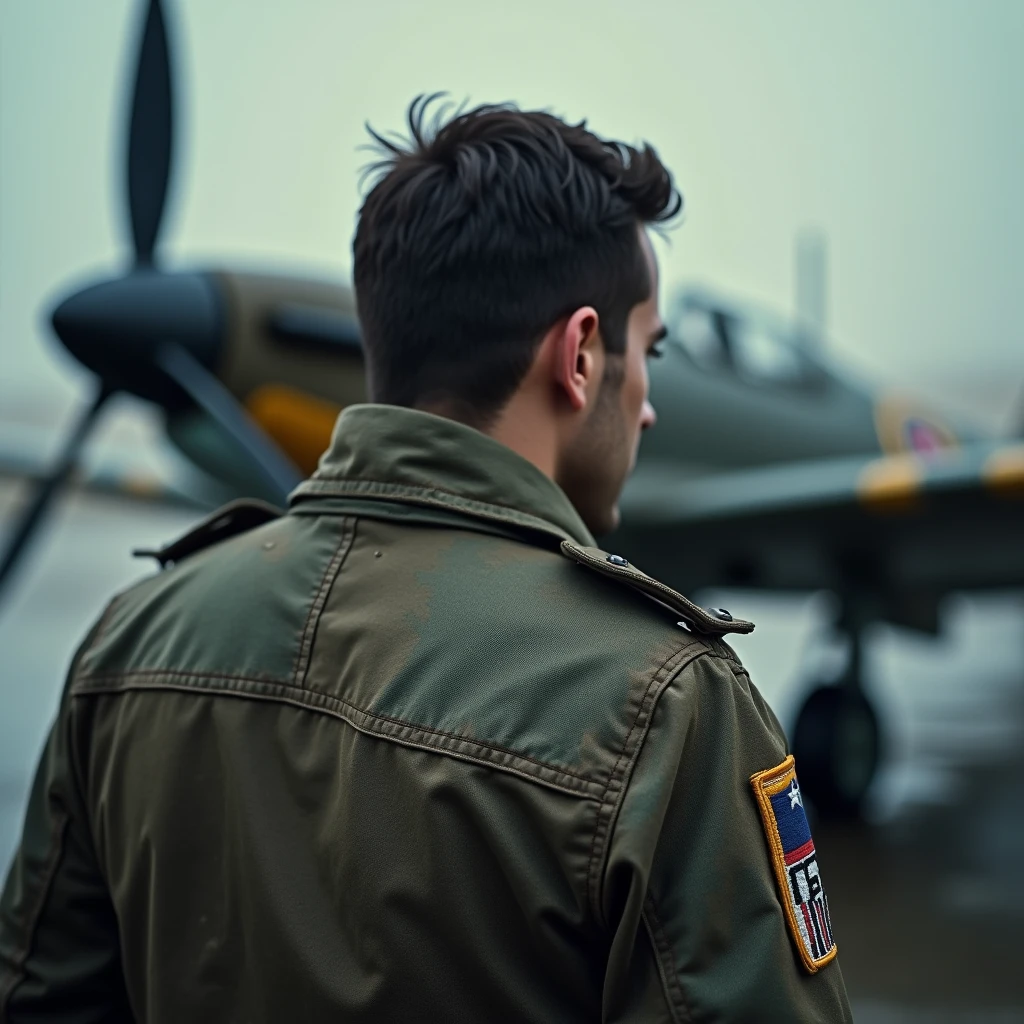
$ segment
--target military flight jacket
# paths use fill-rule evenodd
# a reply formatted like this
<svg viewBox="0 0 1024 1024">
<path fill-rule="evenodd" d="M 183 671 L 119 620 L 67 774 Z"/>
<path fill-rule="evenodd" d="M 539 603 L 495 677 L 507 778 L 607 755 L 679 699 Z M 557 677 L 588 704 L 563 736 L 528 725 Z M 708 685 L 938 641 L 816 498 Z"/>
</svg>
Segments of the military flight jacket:
<svg viewBox="0 0 1024 1024">
<path fill-rule="evenodd" d="M 23 834 L 0 904 L 0 1020 L 194 1022 L 469 1021 L 827 1022 L 851 1020 L 838 963 L 807 973 L 790 938 L 750 778 L 786 758 L 784 733 L 721 634 L 750 624 L 723 621 L 598 549 L 564 493 L 529 462 L 473 429 L 423 413 L 379 405 L 346 409 L 317 473 L 294 492 L 289 512 L 279 517 L 256 505 L 231 506 L 158 555 L 168 567 L 114 599 L 77 653 L 33 789 Z"/>
</svg>

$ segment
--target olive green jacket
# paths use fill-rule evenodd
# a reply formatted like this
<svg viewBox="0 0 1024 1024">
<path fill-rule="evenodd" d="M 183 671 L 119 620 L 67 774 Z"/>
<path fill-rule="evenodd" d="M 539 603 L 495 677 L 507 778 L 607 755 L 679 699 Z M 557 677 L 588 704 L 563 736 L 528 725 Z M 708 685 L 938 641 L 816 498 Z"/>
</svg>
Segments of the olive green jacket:
<svg viewBox="0 0 1024 1024">
<path fill-rule="evenodd" d="M 0 1018 L 4 1021 L 290 1022 L 383 1021 L 845 1021 L 851 1018 L 837 962 L 808 973 L 790 936 L 750 778 L 786 758 L 784 732 L 720 634 L 751 625 L 722 620 L 598 549 L 563 492 L 531 464 L 486 436 L 440 417 L 382 406 L 356 406 L 341 415 L 331 449 L 281 517 L 251 503 L 230 506 L 157 556 L 169 567 L 114 599 L 77 653 L 30 799 L 23 837 L 0 904 Z"/>
</svg>

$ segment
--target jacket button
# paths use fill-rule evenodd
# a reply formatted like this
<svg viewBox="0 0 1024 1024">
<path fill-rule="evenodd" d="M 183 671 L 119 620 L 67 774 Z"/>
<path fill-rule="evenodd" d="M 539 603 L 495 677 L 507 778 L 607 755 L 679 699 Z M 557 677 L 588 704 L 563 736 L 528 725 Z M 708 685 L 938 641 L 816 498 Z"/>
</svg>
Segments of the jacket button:
<svg viewBox="0 0 1024 1024">
<path fill-rule="evenodd" d="M 723 621 L 733 621 L 733 615 L 727 610 L 723 608 L 712 608 L 708 610 L 712 613 L 711 614 Z"/>
<path fill-rule="evenodd" d="M 606 560 L 610 563 L 617 566 L 624 567 L 629 565 L 629 562 L 622 556 L 614 554 L 608 555 Z"/>
</svg>

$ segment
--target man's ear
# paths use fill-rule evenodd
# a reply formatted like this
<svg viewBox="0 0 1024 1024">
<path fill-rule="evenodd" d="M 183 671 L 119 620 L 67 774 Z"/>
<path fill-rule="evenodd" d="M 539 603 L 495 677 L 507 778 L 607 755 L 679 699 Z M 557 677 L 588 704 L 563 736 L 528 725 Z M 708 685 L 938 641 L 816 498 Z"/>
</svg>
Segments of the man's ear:
<svg viewBox="0 0 1024 1024">
<path fill-rule="evenodd" d="M 603 352 L 599 331 L 599 315 L 593 307 L 585 306 L 576 310 L 565 323 L 556 340 L 553 366 L 556 382 L 564 393 L 574 411 L 579 411 L 586 406 L 600 384 L 600 376 L 603 371 L 601 356 Z"/>
</svg>

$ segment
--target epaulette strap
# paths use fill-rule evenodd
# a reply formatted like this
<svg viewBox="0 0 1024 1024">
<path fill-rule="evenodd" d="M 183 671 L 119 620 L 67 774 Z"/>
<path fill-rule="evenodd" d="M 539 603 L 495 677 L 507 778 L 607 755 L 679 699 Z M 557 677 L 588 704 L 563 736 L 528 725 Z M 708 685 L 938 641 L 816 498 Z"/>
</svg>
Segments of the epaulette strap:
<svg viewBox="0 0 1024 1024">
<path fill-rule="evenodd" d="M 752 622 L 735 618 L 723 609 L 708 610 L 696 604 L 676 591 L 638 569 L 621 556 L 613 555 L 594 547 L 584 547 L 569 541 L 562 541 L 561 552 L 578 563 L 609 577 L 620 580 L 672 610 L 694 631 L 711 636 L 720 636 L 730 633 L 751 633 L 755 627 Z"/>
<path fill-rule="evenodd" d="M 137 549 L 132 552 L 135 557 L 152 557 L 158 560 L 162 568 L 179 561 L 198 551 L 229 538 L 248 531 L 280 517 L 283 511 L 268 503 L 255 499 L 241 499 L 229 503 L 218 509 L 180 538 L 159 549 Z"/>
</svg>

